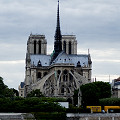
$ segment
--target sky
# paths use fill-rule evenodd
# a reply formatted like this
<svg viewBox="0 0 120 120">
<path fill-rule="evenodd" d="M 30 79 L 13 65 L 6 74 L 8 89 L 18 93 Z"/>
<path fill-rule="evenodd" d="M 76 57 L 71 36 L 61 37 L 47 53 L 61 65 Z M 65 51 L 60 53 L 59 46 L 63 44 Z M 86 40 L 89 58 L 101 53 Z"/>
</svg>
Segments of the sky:
<svg viewBox="0 0 120 120">
<path fill-rule="evenodd" d="M 88 49 L 89 49 L 92 61 L 92 80 L 96 78 L 97 81 L 103 81 L 108 82 L 120 76 L 120 0 L 60 0 L 60 19 L 61 31 L 63 35 L 75 35 L 78 43 L 78 54 L 88 54 Z M 54 38 L 56 26 L 57 0 L 0 0 L 0 76 L 3 76 L 4 82 L 9 88 L 13 88 L 18 89 L 19 84 L 24 81 L 25 75 L 25 61 L 27 45 L 27 41 L 30 34 L 41 34 L 46 36 L 47 42 L 47 48 L 48 54 L 52 53 L 53 49 Z"/>
</svg>

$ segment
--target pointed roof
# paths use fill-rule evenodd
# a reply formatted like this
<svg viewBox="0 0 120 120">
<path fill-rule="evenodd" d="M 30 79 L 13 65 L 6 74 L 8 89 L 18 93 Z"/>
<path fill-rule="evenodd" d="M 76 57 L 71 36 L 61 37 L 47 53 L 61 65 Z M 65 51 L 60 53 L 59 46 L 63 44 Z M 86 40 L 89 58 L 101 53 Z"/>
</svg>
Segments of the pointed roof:
<svg viewBox="0 0 120 120">
<path fill-rule="evenodd" d="M 55 59 L 59 54 L 62 50 L 62 37 L 60 27 L 60 23 L 59 10 L 59 0 L 58 0 L 58 4 L 57 15 L 57 22 L 55 34 L 54 38 L 55 36 L 54 47 L 54 53 L 52 57 L 51 58 L 51 64 L 54 59 L 55 61 Z"/>
<path fill-rule="evenodd" d="M 58 4 L 57 17 L 57 23 L 55 35 L 55 40 L 60 41 L 62 39 L 60 27 L 60 22 L 59 9 L 59 0 L 58 0 Z"/>
<path fill-rule="evenodd" d="M 53 60 L 52 64 L 63 63 L 72 63 L 72 61 L 70 59 L 68 54 L 67 54 L 63 51 L 61 51 L 54 61 Z"/>
<path fill-rule="evenodd" d="M 62 64 L 60 63 L 65 64 L 74 64 L 75 68 L 77 65 L 79 61 L 82 68 L 83 67 L 88 66 L 89 63 L 88 58 L 90 56 L 86 55 L 81 55 L 83 54 L 78 55 L 70 54 L 72 55 L 67 54 L 63 51 L 61 51 L 57 57 L 50 63 L 51 57 L 50 55 L 42 55 L 38 54 L 40 55 L 32 54 L 30 55 L 31 65 L 33 66 L 37 66 L 39 61 L 40 61 L 42 66 L 48 66 L 56 64 Z"/>
<path fill-rule="evenodd" d="M 62 63 L 67 64 L 74 64 L 75 68 L 77 66 L 80 61 L 80 66 L 85 67 L 89 66 L 88 65 L 88 57 L 90 56 L 86 55 L 84 55 L 80 54 L 82 55 L 78 55 L 70 54 L 72 55 L 68 54 L 67 54 L 63 51 L 61 51 L 58 56 L 53 60 L 55 61 L 52 61 L 51 65 L 56 64 L 62 64 L 60 63 L 64 64 Z"/>
</svg>

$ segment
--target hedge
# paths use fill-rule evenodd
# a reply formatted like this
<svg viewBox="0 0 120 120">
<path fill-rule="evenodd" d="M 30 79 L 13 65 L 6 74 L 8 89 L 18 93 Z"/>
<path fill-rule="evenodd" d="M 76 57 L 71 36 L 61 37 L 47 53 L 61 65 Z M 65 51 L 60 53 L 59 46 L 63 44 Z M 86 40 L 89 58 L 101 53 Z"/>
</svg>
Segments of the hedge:
<svg viewBox="0 0 120 120">
<path fill-rule="evenodd" d="M 103 99 L 100 99 L 99 102 L 101 106 L 120 106 L 120 98 L 107 98 Z"/>
<path fill-rule="evenodd" d="M 38 98 L 29 98 L 21 99 L 23 98 L 17 99 L 19 98 L 15 99 L 17 98 L 14 99 L 8 98 L 0 98 L 0 112 L 19 112 L 17 113 L 22 112 L 22 113 L 26 112 L 24 113 L 31 112 L 59 112 L 63 111 L 64 112 L 65 110 L 66 109 L 60 106 L 56 103 L 49 101 L 42 101 L 42 99 Z"/>
</svg>

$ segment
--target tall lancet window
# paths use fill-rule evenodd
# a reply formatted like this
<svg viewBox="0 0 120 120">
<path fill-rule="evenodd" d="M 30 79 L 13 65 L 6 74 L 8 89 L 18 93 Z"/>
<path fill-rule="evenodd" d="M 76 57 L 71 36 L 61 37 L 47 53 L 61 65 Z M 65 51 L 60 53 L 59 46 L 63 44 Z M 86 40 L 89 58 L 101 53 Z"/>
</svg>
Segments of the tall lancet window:
<svg viewBox="0 0 120 120">
<path fill-rule="evenodd" d="M 36 54 L 36 41 L 34 41 L 34 54 Z"/>
<path fill-rule="evenodd" d="M 39 54 L 41 54 L 41 41 L 39 41 Z"/>
<path fill-rule="evenodd" d="M 71 54 L 71 40 L 69 43 L 69 54 Z"/>
<path fill-rule="evenodd" d="M 64 41 L 63 44 L 63 49 L 66 54 L 66 41 Z"/>
</svg>

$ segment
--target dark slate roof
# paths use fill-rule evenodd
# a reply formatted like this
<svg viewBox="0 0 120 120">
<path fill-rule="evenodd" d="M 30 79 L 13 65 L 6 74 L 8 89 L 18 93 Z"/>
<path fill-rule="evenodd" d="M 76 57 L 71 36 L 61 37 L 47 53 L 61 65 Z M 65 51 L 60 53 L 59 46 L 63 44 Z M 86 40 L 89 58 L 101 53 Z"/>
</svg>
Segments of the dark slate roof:
<svg viewBox="0 0 120 120">
<path fill-rule="evenodd" d="M 22 89 L 23 88 L 24 88 L 25 83 L 23 82 L 22 81 L 20 85 Z"/>
<path fill-rule="evenodd" d="M 77 63 L 80 62 L 80 64 L 83 68 L 83 66 L 88 66 L 88 55 L 84 55 L 80 54 L 82 55 L 68 54 L 70 55 L 67 54 L 63 51 L 62 51 L 53 62 L 52 64 L 59 63 L 66 63 L 75 64 L 73 65 L 77 66 Z"/>
<path fill-rule="evenodd" d="M 117 86 L 115 85 L 120 85 L 120 80 L 119 82 L 115 82 L 114 85 Z"/>
<path fill-rule="evenodd" d="M 42 66 L 49 66 L 50 64 L 51 56 L 49 55 L 30 55 L 31 63 L 33 65 L 37 66 L 40 59 L 40 61 Z"/>
<path fill-rule="evenodd" d="M 78 55 L 72 54 L 70 55 L 66 54 L 63 50 L 52 63 L 53 64 L 63 63 L 67 63 L 74 64 L 76 67 L 79 60 L 80 61 L 80 65 L 83 66 L 81 67 L 88 66 L 88 59 L 89 55 L 81 55 L 83 54 Z M 37 66 L 37 65 L 40 59 L 40 61 L 42 66 L 50 66 L 51 56 L 49 55 L 30 55 L 31 60 L 31 64 L 35 66 Z"/>
</svg>

